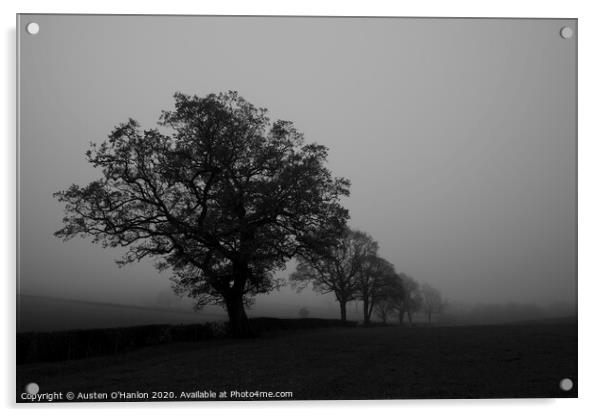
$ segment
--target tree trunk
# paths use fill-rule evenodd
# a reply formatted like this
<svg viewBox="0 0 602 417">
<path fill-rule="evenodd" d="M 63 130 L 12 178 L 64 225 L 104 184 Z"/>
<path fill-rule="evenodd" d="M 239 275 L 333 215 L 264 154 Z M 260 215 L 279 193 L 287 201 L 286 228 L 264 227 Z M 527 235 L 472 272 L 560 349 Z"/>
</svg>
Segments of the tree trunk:
<svg viewBox="0 0 602 417">
<path fill-rule="evenodd" d="M 411 310 L 407 310 L 408 320 L 411 327 L 413 323 L 412 318 L 412 314 Z"/>
<path fill-rule="evenodd" d="M 231 334 L 236 337 L 249 337 L 253 335 L 244 307 L 242 294 L 233 294 L 225 300 L 229 319 L 229 326 Z"/>
<path fill-rule="evenodd" d="M 346 323 L 347 319 L 346 310 L 346 301 L 339 301 L 340 307 L 341 321 L 344 323 Z"/>
</svg>

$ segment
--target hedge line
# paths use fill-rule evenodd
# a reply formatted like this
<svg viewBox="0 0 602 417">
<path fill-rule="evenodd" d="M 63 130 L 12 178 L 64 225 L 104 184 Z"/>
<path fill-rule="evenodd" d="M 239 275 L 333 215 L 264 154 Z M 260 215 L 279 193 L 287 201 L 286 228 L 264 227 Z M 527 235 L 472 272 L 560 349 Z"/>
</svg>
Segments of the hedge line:
<svg viewBox="0 0 602 417">
<path fill-rule="evenodd" d="M 174 342 L 192 342 L 227 337 L 227 323 L 205 323 L 188 325 L 152 325 L 118 328 L 76 330 L 49 332 L 39 332 L 17 333 L 16 342 L 17 364 L 37 362 L 60 361 L 84 358 L 103 355 L 110 355 L 148 346 Z M 340 326 L 344 325 L 340 320 L 319 319 L 315 318 L 295 319 L 255 318 L 250 320 L 252 329 L 258 333 L 269 331 L 305 329 L 324 327 Z M 354 326 L 356 322 L 347 322 L 345 325 Z"/>
</svg>

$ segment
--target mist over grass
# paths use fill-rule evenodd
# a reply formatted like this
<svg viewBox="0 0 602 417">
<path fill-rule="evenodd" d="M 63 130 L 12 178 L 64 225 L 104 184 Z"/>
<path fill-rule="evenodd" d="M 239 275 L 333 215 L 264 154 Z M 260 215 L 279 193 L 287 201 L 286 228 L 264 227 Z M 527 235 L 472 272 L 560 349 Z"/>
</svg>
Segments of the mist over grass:
<svg viewBox="0 0 602 417">
<path fill-rule="evenodd" d="M 179 298 L 174 302 L 170 297 L 167 303 L 151 300 L 145 305 L 130 305 L 27 295 L 20 295 L 19 300 L 18 332 L 42 332 L 62 330 L 121 327 L 158 324 L 189 324 L 227 321 L 227 314 L 220 306 L 208 306 L 199 311 L 194 311 L 190 303 Z M 542 306 L 534 304 L 515 303 L 497 304 L 464 304 L 451 302 L 444 313 L 434 318 L 434 325 L 463 325 L 512 323 L 521 321 L 576 317 L 577 313 L 576 307 L 566 303 L 556 303 Z M 304 303 L 302 298 L 296 303 L 280 302 L 266 298 L 259 301 L 248 310 L 250 317 L 300 318 L 300 309 L 307 308 L 309 318 L 338 319 L 338 309 L 334 302 L 325 297 L 316 299 L 311 303 Z M 353 301 L 348 305 L 349 319 L 361 323 L 362 303 Z M 427 321 L 423 314 L 417 314 L 414 320 L 416 324 L 423 324 Z M 392 324 L 399 323 L 394 315 L 387 319 Z"/>
</svg>

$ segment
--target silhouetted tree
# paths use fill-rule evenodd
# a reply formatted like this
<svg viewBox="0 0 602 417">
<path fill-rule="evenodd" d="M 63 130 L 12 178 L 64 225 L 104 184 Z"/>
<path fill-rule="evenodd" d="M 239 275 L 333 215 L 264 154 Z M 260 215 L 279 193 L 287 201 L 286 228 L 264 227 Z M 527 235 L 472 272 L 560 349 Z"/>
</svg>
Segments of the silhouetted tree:
<svg viewBox="0 0 602 417">
<path fill-rule="evenodd" d="M 379 270 L 374 289 L 371 295 L 371 309 L 375 307 L 378 317 L 385 323 L 387 317 L 395 310 L 399 299 L 403 297 L 403 289 L 401 281 L 392 264 L 381 258 L 381 267 Z"/>
<path fill-rule="evenodd" d="M 385 324 L 387 323 L 387 319 L 390 314 L 393 310 L 393 307 L 389 299 L 382 299 L 375 301 L 374 306 L 376 316 L 380 319 L 381 323 Z"/>
<path fill-rule="evenodd" d="M 353 299 L 357 291 L 357 278 L 362 266 L 366 250 L 366 245 L 371 245 L 371 238 L 363 232 L 348 229 L 337 235 L 330 245 L 314 249 L 300 251 L 298 258 L 299 262 L 296 271 L 290 277 L 293 286 L 301 290 L 311 283 L 314 290 L 322 294 L 333 293 L 340 307 L 341 320 L 345 322 L 347 318 L 346 311 L 346 304 Z"/>
<path fill-rule="evenodd" d="M 360 269 L 357 275 L 357 293 L 356 298 L 362 300 L 363 308 L 363 318 L 365 324 L 369 324 L 378 291 L 386 284 L 386 275 L 394 273 L 394 266 L 384 259 L 378 256 L 378 243 L 373 240 L 369 235 L 366 235 L 366 240 L 363 249 L 364 253 L 359 256 L 361 256 Z"/>
<path fill-rule="evenodd" d="M 399 273 L 399 285 L 401 285 L 401 290 L 397 294 L 398 296 L 393 299 L 394 308 L 398 312 L 400 324 L 403 324 L 404 317 L 407 313 L 409 323 L 413 324 L 413 314 L 421 310 L 422 308 L 422 297 L 419 284 L 412 278 L 404 273 Z"/>
<path fill-rule="evenodd" d="M 307 318 L 309 315 L 309 309 L 306 307 L 301 307 L 298 313 L 301 318 Z"/>
<path fill-rule="evenodd" d="M 278 285 L 272 271 L 285 267 L 285 262 L 303 249 L 317 249 L 329 242 L 323 237 L 345 226 L 349 214 L 339 203 L 340 197 L 348 195 L 349 180 L 334 177 L 326 167 L 327 147 L 307 143 L 290 121 L 269 122 L 266 109 L 257 108 L 233 92 L 203 97 L 175 93 L 175 110 L 163 112 L 158 125 L 166 131 L 157 129 L 141 130 L 139 124 L 132 119 L 114 129 L 107 141 L 91 147 L 87 154 L 88 162 L 102 170 L 102 178 L 84 186 L 75 185 L 54 195 L 67 206 L 63 227 L 55 235 L 67 239 L 80 235 L 93 237 L 93 241 L 107 247 L 129 247 L 119 263 L 124 264 L 150 257 L 155 257 L 159 269 L 172 269 L 175 291 L 195 298 L 198 307 L 211 303 L 226 305 L 232 334 L 243 336 L 251 333 L 243 304 L 256 294 L 269 292 Z"/>
<path fill-rule="evenodd" d="M 400 280 L 392 265 L 387 263 L 387 266 L 379 278 L 377 287 L 373 294 L 372 301 L 378 317 L 384 322 L 389 315 L 395 311 L 399 299 L 403 297 L 403 288 Z"/>
<path fill-rule="evenodd" d="M 421 285 L 421 290 L 423 302 L 423 307 L 424 311 L 427 316 L 428 322 L 430 325 L 432 322 L 432 315 L 442 313 L 444 306 L 444 302 L 440 292 L 436 289 L 425 283 Z"/>
</svg>

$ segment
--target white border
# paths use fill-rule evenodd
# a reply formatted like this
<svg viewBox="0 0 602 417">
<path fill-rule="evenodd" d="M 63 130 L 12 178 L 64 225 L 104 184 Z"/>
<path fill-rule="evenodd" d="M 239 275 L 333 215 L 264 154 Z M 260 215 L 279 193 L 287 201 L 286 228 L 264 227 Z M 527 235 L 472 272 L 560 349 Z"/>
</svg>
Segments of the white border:
<svg viewBox="0 0 602 417">
<path fill-rule="evenodd" d="M 91 2 L 54 0 L 50 1 L 4 1 L 0 5 L 4 47 L 2 71 L 4 98 L 1 102 L 2 125 L 5 129 L 4 139 L 1 143 L 0 154 L 2 158 L 0 189 L 4 201 L 0 206 L 2 222 L 0 263 L 3 267 L 4 301 L 2 309 L 4 318 L 4 335 L 1 347 L 4 373 L 0 378 L 0 394 L 3 407 L 10 413 L 54 415 L 77 414 L 103 415 L 127 408 L 128 415 L 163 416 L 168 409 L 179 415 L 226 414 L 264 417 L 270 415 L 305 416 L 309 413 L 338 413 L 361 417 L 370 412 L 412 415 L 504 416 L 513 413 L 534 413 L 552 416 L 595 415 L 602 410 L 598 403 L 598 388 L 601 384 L 602 372 L 600 356 L 602 352 L 598 306 L 602 286 L 601 269 L 598 261 L 602 247 L 602 211 L 601 182 L 602 150 L 600 129 L 602 114 L 601 101 L 602 47 L 602 17 L 595 1 L 538 1 L 516 0 L 497 1 L 425 0 L 412 2 L 377 0 L 364 1 L 352 0 L 280 0 L 165 1 L 148 0 L 144 1 L 109 0 Z M 579 311 L 579 399 L 553 400 L 406 401 L 257 403 L 185 403 L 56 405 L 32 407 L 14 405 L 15 266 L 16 172 L 16 125 L 15 17 L 15 13 L 115 13 L 138 14 L 222 14 L 388 16 L 497 17 L 579 18 Z"/>
</svg>

